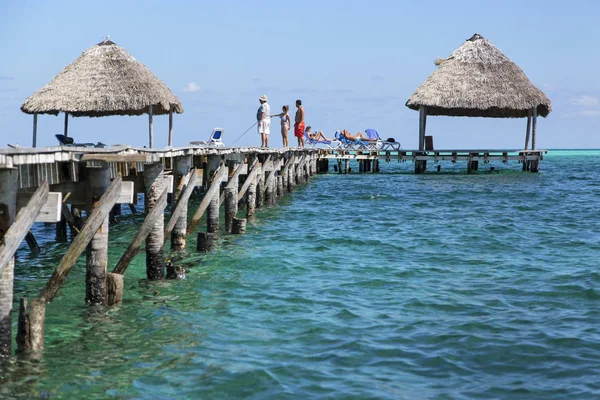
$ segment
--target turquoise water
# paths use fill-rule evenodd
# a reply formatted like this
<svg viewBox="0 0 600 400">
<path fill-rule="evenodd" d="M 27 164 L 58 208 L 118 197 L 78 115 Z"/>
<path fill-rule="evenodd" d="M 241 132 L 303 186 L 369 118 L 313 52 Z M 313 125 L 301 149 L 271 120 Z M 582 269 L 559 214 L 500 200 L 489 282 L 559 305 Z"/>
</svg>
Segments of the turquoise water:
<svg viewBox="0 0 600 400">
<path fill-rule="evenodd" d="M 496 171 L 465 175 L 465 165 L 442 164 L 442 173 L 411 174 L 412 164 L 382 164 L 381 175 L 320 175 L 280 201 L 276 207 L 260 209 L 244 237 L 222 235 L 212 254 L 189 254 L 178 262 L 189 271 L 184 281 L 149 282 L 144 279 L 144 255 L 138 256 L 125 275 L 125 301 L 118 309 L 89 308 L 84 305 L 84 260 L 79 261 L 58 298 L 47 308 L 46 349 L 41 360 L 15 358 L 0 375 L 0 398 L 134 398 L 138 399 L 199 398 L 305 399 L 309 398 L 478 399 L 587 399 L 600 397 L 600 216 L 598 212 L 600 201 L 600 151 L 548 153 L 539 174 L 522 173 L 516 164 L 496 165 Z M 31 260 L 27 251 L 20 251 L 15 294 L 37 295 L 67 246 L 52 242 L 53 229 L 42 225 L 35 229 L 46 253 Z M 125 221 L 111 230 L 111 265 L 115 264 L 134 232 L 139 216 L 124 216 Z M 195 238 L 188 239 L 188 249 L 195 249 Z"/>
</svg>

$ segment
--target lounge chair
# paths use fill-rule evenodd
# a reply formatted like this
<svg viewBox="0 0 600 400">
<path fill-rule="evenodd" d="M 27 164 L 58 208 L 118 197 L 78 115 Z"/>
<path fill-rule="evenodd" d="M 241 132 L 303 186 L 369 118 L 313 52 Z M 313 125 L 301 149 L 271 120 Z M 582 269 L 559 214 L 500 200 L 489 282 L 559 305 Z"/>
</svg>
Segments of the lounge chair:
<svg viewBox="0 0 600 400">
<path fill-rule="evenodd" d="M 61 146 L 84 147 L 103 148 L 107 146 L 105 144 L 101 142 L 97 142 L 96 144 L 92 143 L 75 143 L 73 138 L 72 137 L 68 137 L 62 134 L 56 134 L 55 136 L 59 142 Z"/>
<path fill-rule="evenodd" d="M 305 144 L 308 146 L 312 148 L 320 144 L 324 145 L 329 148 L 336 148 L 340 146 L 341 142 L 336 138 L 336 139 L 331 141 L 329 140 L 314 140 L 309 137 L 306 132 L 304 132 Z"/>
<path fill-rule="evenodd" d="M 336 131 L 335 134 L 335 138 L 340 141 L 341 145 L 342 148 L 347 149 L 359 149 L 368 148 L 368 142 L 361 140 L 351 140 L 346 138 L 340 131 Z"/>
<path fill-rule="evenodd" d="M 385 140 L 381 138 L 377 130 L 373 129 L 365 129 L 365 134 L 368 139 L 368 148 L 372 149 L 391 150 L 399 150 L 401 146 L 399 142 L 397 142 L 392 138 Z"/>
<path fill-rule="evenodd" d="M 208 141 L 194 141 L 190 142 L 191 145 L 204 146 L 220 147 L 224 147 L 224 143 L 222 141 L 222 137 L 224 132 L 224 128 L 214 128 Z"/>
</svg>

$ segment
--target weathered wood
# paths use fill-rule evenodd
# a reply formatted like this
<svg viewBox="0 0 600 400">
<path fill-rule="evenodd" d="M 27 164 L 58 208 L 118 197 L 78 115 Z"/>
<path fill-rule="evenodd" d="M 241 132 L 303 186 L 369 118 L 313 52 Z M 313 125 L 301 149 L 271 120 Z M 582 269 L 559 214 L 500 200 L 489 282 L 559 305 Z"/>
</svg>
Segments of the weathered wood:
<svg viewBox="0 0 600 400">
<path fill-rule="evenodd" d="M 4 234 L 0 247 L 0 276 L 2 276 L 7 265 L 13 258 L 16 250 L 25 238 L 28 233 L 43 205 L 46 203 L 49 191 L 48 181 L 44 181 L 40 187 L 36 191 L 26 206 L 19 211 L 14 221 Z"/>
<path fill-rule="evenodd" d="M 16 341 L 17 343 L 17 348 L 19 352 L 28 352 L 31 348 L 30 333 L 29 316 L 27 312 L 28 301 L 26 297 L 22 297 L 20 300 L 18 320 Z"/>
<path fill-rule="evenodd" d="M 212 249 L 213 243 L 213 235 L 212 233 L 204 232 L 199 232 L 197 238 L 197 251 L 202 252 L 208 252 Z"/>
<path fill-rule="evenodd" d="M 234 234 L 242 234 L 246 232 L 246 228 L 247 220 L 242 218 L 234 218 L 232 222 L 232 228 L 231 232 Z"/>
<path fill-rule="evenodd" d="M 67 137 L 68 137 L 68 118 L 69 114 L 70 113 L 66 112 L 64 114 L 64 136 Z"/>
<path fill-rule="evenodd" d="M 38 117 L 37 113 L 34 113 L 33 116 L 33 136 L 32 147 L 35 148 L 37 147 L 37 121 Z"/>
<path fill-rule="evenodd" d="M 131 261 L 139 251 L 150 231 L 153 228 L 155 219 L 164 212 L 167 204 L 166 202 L 167 192 L 166 188 L 163 188 L 163 192 L 161 194 L 155 205 L 146 216 L 142 224 L 136 233 L 132 241 L 119 260 L 112 272 L 118 274 L 124 274 L 126 269 Z"/>
<path fill-rule="evenodd" d="M 44 331 L 45 309 L 45 301 L 38 299 L 32 299 L 29 312 L 27 312 L 27 298 L 21 298 L 20 302 L 18 324 L 18 331 L 16 339 L 18 351 L 22 353 L 37 352 L 43 350 L 44 344 Z"/>
<path fill-rule="evenodd" d="M 99 228 L 91 238 L 86 249 L 86 294 L 85 299 L 86 303 L 93 305 L 103 305 L 107 303 L 107 292 L 106 279 L 108 259 L 109 214 L 107 215 L 99 226 Z M 101 168 L 88 168 L 87 175 L 89 203 L 91 208 L 95 207 L 102 198 L 110 184 L 110 171 L 108 166 Z M 114 207 L 114 203 L 108 212 L 110 213 Z"/>
<path fill-rule="evenodd" d="M 149 120 L 149 148 L 152 149 L 153 147 L 153 107 L 151 103 L 149 106 L 148 112 Z"/>
<path fill-rule="evenodd" d="M 169 122 L 168 141 L 168 146 L 172 146 L 173 130 L 173 108 L 171 107 L 169 111 Z"/>
<path fill-rule="evenodd" d="M 258 157 L 254 157 L 254 159 L 251 166 L 245 182 L 244 183 L 238 193 L 238 198 L 241 199 L 245 194 L 249 187 L 254 181 L 254 176 L 255 178 L 260 170 L 260 167 Z"/>
<path fill-rule="evenodd" d="M 276 193 L 277 197 L 282 197 L 284 194 L 283 176 L 278 174 L 276 177 L 277 182 L 276 189 Z"/>
<path fill-rule="evenodd" d="M 61 260 L 59 264 L 39 296 L 49 303 L 53 300 L 77 260 L 94 235 L 107 217 L 110 210 L 116 202 L 120 191 L 121 179 L 119 174 L 112 182 L 100 200 L 95 205 L 92 209 L 84 225 Z"/>
<path fill-rule="evenodd" d="M 227 168 L 222 164 L 215 172 L 212 180 L 210 186 L 206 192 L 203 199 L 200 204 L 188 226 L 187 233 L 188 235 L 192 233 L 196 227 L 208 207 L 210 202 L 218 191 L 219 189 L 222 178 L 227 172 Z"/>
<path fill-rule="evenodd" d="M 135 204 L 128 204 L 128 205 L 130 209 L 130 211 L 132 214 L 136 214 L 137 212 L 137 210 Z"/>
<path fill-rule="evenodd" d="M 247 179 L 245 183 L 249 183 L 247 191 L 246 204 L 246 211 L 247 219 L 251 217 L 255 214 L 256 206 L 256 201 L 257 185 L 256 183 L 258 178 L 257 178 L 256 174 L 251 177 L 251 182 Z"/>
<path fill-rule="evenodd" d="M 529 145 L 531 128 L 532 118 L 532 114 L 533 110 L 529 108 L 528 112 L 527 121 L 526 134 L 524 150 L 528 150 Z"/>
<path fill-rule="evenodd" d="M 165 244 L 170 236 L 171 246 L 171 250 L 178 251 L 184 251 L 186 247 L 187 213 L 188 207 L 188 200 L 193 190 L 196 180 L 196 168 L 192 169 L 192 156 L 176 157 L 173 170 L 176 187 L 174 195 L 177 200 L 169 221 L 165 229 Z"/>
<path fill-rule="evenodd" d="M 147 278 L 151 280 L 159 279 L 163 279 L 165 274 L 164 243 L 165 243 L 164 232 L 164 212 L 157 215 L 151 228 L 146 238 L 146 268 Z M 168 193 L 168 181 L 164 173 L 164 166 L 160 163 L 146 165 L 143 175 L 146 188 L 145 201 L 146 214 L 150 212 L 152 208 L 158 206 L 164 209 L 165 205 L 159 204 L 158 201 L 162 200 L 161 195 L 166 188 Z M 166 197 L 164 201 L 166 204 Z"/>
<path fill-rule="evenodd" d="M 74 230 L 76 232 L 74 233 L 79 233 L 79 227 L 73 215 L 69 209 L 67 203 L 62 203 L 61 205 L 61 209 L 62 217 L 63 217 L 70 228 L 72 234 Z"/>
<path fill-rule="evenodd" d="M 40 248 L 38 243 L 34 235 L 31 230 L 29 230 L 25 237 L 25 240 L 27 244 L 30 249 L 32 256 L 36 256 L 40 254 Z"/>
<path fill-rule="evenodd" d="M 165 229 L 165 244 L 169 237 L 171 237 L 171 248 L 174 250 L 184 250 L 186 245 L 187 217 L 187 209 L 188 201 L 196 185 L 197 174 L 195 173 L 196 169 L 194 168 L 191 173 L 188 183 L 184 187 L 176 203 L 168 223 Z M 176 226 L 180 227 L 181 231 L 175 235 L 174 230 Z M 180 225 L 180 220 L 185 214 L 185 222 Z"/>
<path fill-rule="evenodd" d="M 82 154 L 80 161 L 93 161 L 116 162 L 152 162 L 153 158 L 146 154 L 110 154 L 99 153 L 95 154 Z"/>
<path fill-rule="evenodd" d="M 12 347 L 12 316 L 13 292 L 14 257 L 11 257 L 5 267 L 3 271 L 0 271 L 0 357 L 3 355 L 10 355 Z M 16 210 L 16 200 L 18 184 L 18 169 L 0 169 L 0 243 L 3 239 L 4 233 L 8 231 L 15 218 Z"/>
<path fill-rule="evenodd" d="M 426 122 L 427 112 L 426 107 L 422 106 L 420 106 L 419 111 L 419 145 L 418 147 L 419 151 L 424 151 L 426 130 Z"/>
<path fill-rule="evenodd" d="M 225 228 L 226 232 L 231 233 L 232 229 L 233 221 L 237 214 L 238 208 L 237 187 L 233 186 L 231 187 L 227 186 L 225 189 Z"/>
<path fill-rule="evenodd" d="M 34 222 L 56 222 L 60 221 L 62 201 L 62 193 L 49 191 L 47 198 Z M 27 191 L 29 192 L 22 191 L 18 191 L 17 196 L 17 212 L 27 205 L 35 192 Z"/>
<path fill-rule="evenodd" d="M 43 350 L 44 346 L 44 334 L 45 316 L 46 304 L 45 299 L 35 298 L 31 300 L 29 316 L 29 335 L 31 347 L 31 352 L 39 352 Z"/>
<path fill-rule="evenodd" d="M 109 223 L 112 224 L 117 224 L 120 222 L 120 218 L 122 209 L 121 208 L 121 204 L 117 203 L 111 210 L 109 214 Z"/>
<path fill-rule="evenodd" d="M 108 294 L 108 298 L 107 305 L 112 306 L 119 305 L 122 303 L 124 286 L 124 279 L 122 274 L 114 273 L 108 273 L 107 278 Z"/>
<path fill-rule="evenodd" d="M 235 184 L 236 190 L 238 190 L 239 186 L 239 178 L 244 169 L 245 164 L 241 163 L 236 163 L 230 167 L 230 172 L 228 181 L 226 187 L 231 187 Z M 224 190 L 220 198 L 220 205 L 224 204 L 225 198 L 225 192 Z M 233 170 L 233 173 L 231 173 L 231 170 Z"/>
<path fill-rule="evenodd" d="M 55 230 L 56 236 L 55 240 L 62 243 L 67 241 L 67 224 L 65 218 L 61 216 L 60 220 L 56 223 Z"/>
<path fill-rule="evenodd" d="M 537 107 L 532 108 L 532 135 L 531 148 L 532 150 L 536 150 L 536 141 L 537 121 Z"/>
</svg>

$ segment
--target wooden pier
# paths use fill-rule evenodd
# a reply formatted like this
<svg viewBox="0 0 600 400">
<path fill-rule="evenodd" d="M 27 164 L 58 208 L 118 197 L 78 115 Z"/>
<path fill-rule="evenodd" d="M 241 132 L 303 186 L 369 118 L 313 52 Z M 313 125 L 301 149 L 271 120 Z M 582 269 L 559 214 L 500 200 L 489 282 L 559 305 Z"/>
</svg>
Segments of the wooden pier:
<svg viewBox="0 0 600 400">
<path fill-rule="evenodd" d="M 379 172 L 379 162 L 414 162 L 416 174 L 425 172 L 427 163 L 446 161 L 467 163 L 467 172 L 477 170 L 479 163 L 502 162 L 521 162 L 524 170 L 537 172 L 545 150 L 438 150 L 434 151 L 312 148 L 308 149 L 216 148 L 197 146 L 161 149 L 138 148 L 127 146 L 100 148 L 63 146 L 59 147 L 0 149 L 0 297 L 0 354 L 11 354 L 14 253 L 25 238 L 33 253 L 40 250 L 30 230 L 34 222 L 56 223 L 57 237 L 66 240 L 67 225 L 71 230 L 72 242 L 37 299 L 20 298 L 17 342 L 20 352 L 41 351 L 43 344 L 45 305 L 54 299 L 71 270 L 85 250 L 86 256 L 86 293 L 84 301 L 89 304 L 111 306 L 120 304 L 123 297 L 123 277 L 129 264 L 145 243 L 146 275 L 151 280 L 176 278 L 181 272 L 165 261 L 165 245 L 170 242 L 170 251 L 186 250 L 188 236 L 198 232 L 197 251 L 211 251 L 214 236 L 221 230 L 229 234 L 243 234 L 246 229 L 246 218 L 253 216 L 257 208 L 275 205 L 279 198 L 316 174 L 328 172 L 330 159 L 338 163 L 332 167 L 339 172 L 348 172 L 350 160 L 358 160 L 359 172 Z M 111 221 L 116 221 L 124 203 L 136 212 L 134 205 L 140 193 L 144 194 L 145 218 L 128 247 L 117 262 L 108 258 Z M 196 190 L 202 199 L 188 220 L 188 206 L 190 197 Z M 225 210 L 225 221 L 218 220 L 221 205 Z M 204 217 L 207 228 L 197 228 Z M 171 197 L 170 212 L 165 212 Z"/>
</svg>

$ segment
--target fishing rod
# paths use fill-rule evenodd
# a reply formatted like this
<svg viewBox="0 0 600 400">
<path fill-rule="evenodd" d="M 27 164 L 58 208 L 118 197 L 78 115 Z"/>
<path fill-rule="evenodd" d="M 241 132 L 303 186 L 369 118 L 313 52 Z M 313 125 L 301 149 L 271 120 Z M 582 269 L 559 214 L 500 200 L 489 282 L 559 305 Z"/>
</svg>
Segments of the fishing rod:
<svg viewBox="0 0 600 400">
<path fill-rule="evenodd" d="M 242 135 L 241 135 L 231 144 L 234 144 L 243 136 L 258 123 L 258 121 L 251 125 Z"/>
</svg>

